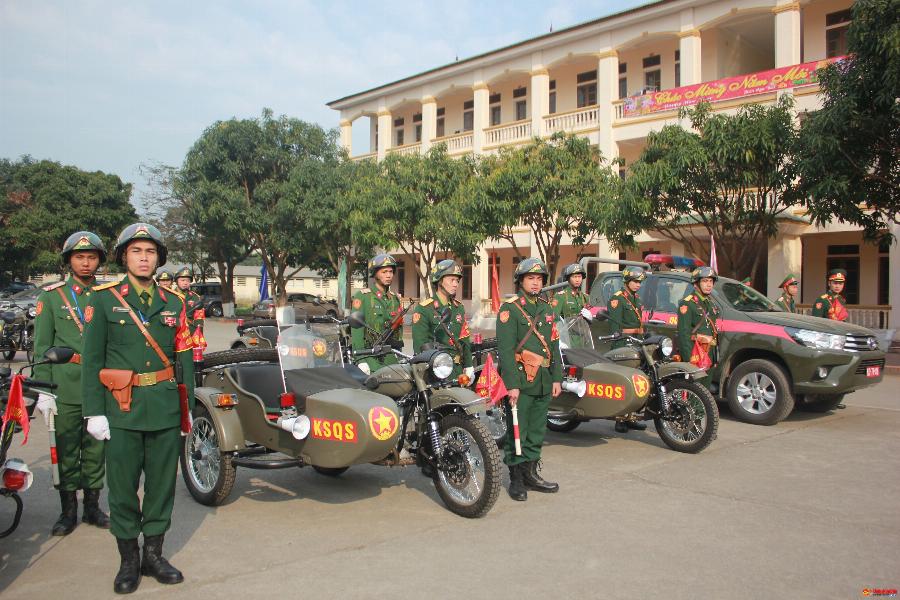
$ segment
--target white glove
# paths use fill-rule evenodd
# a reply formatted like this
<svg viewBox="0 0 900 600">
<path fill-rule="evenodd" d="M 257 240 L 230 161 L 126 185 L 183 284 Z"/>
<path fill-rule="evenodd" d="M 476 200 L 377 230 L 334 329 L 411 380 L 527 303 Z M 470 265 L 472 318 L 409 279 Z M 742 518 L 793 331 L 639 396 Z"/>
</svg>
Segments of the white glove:
<svg viewBox="0 0 900 600">
<path fill-rule="evenodd" d="M 50 414 L 57 415 L 58 413 L 56 402 L 56 398 L 54 395 L 45 393 L 39 393 L 36 408 L 43 416 L 45 424 L 49 426 L 49 418 Z"/>
<path fill-rule="evenodd" d="M 582 317 L 589 321 L 593 321 L 593 315 L 589 309 L 585 307 L 581 309 L 580 313 Z"/>
<path fill-rule="evenodd" d="M 89 434 L 99 441 L 110 439 L 110 429 L 107 417 L 102 415 L 100 416 L 95 416 L 87 417 L 87 425 L 86 427 Z"/>
<path fill-rule="evenodd" d="M 357 365 L 365 374 L 369 375 L 371 374 L 371 370 L 367 362 L 361 362 Z"/>
<path fill-rule="evenodd" d="M 463 372 L 468 378 L 470 382 L 474 381 L 474 367 L 471 366 L 469 367 L 464 368 Z"/>
</svg>

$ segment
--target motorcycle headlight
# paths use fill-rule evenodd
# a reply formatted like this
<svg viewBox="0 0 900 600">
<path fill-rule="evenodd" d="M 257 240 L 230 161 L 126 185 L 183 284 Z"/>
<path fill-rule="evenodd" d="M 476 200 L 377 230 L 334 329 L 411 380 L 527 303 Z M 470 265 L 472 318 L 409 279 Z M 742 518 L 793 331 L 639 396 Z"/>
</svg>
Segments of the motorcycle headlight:
<svg viewBox="0 0 900 600">
<path fill-rule="evenodd" d="M 672 355 L 674 347 L 672 339 L 668 337 L 663 337 L 660 342 L 659 349 L 663 356 L 668 357 Z"/>
<path fill-rule="evenodd" d="M 449 378 L 453 370 L 454 366 L 453 360 L 449 354 L 445 352 L 440 352 L 434 354 L 430 362 L 430 368 L 435 378 L 442 380 Z"/>
<path fill-rule="evenodd" d="M 36 308 L 32 306 L 28 307 L 27 312 L 28 318 L 32 319 L 36 318 Z"/>
<path fill-rule="evenodd" d="M 785 331 L 797 342 L 808 347 L 819 349 L 828 349 L 843 350 L 845 342 L 845 336 L 841 335 L 789 327 L 785 327 Z"/>
</svg>

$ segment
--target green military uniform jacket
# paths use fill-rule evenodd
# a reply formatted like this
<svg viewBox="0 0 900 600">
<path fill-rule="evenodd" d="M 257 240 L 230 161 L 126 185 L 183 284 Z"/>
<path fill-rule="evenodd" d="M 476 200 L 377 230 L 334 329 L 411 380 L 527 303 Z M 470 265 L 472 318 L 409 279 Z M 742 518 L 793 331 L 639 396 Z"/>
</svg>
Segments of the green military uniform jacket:
<svg viewBox="0 0 900 600">
<path fill-rule="evenodd" d="M 415 308 L 412 319 L 413 347 L 415 352 L 420 352 L 425 344 L 432 342 L 436 342 L 446 347 L 447 352 L 453 357 L 455 365 L 453 376 L 458 376 L 463 368 L 472 367 L 472 358 L 470 334 L 463 304 L 459 300 L 443 301 L 437 293 L 433 298 L 424 299 Z M 442 322 L 442 318 L 446 313 L 447 317 Z"/>
<path fill-rule="evenodd" d="M 718 335 L 716 320 L 719 314 L 719 310 L 708 297 L 695 290 L 694 293 L 688 295 L 679 303 L 677 319 L 677 341 L 679 354 L 684 362 L 689 362 L 694 344 L 693 335 L 700 334 L 711 336 L 717 341 Z M 715 363 L 715 355 L 711 348 L 710 355 Z"/>
<path fill-rule="evenodd" d="M 610 329 L 611 333 L 621 332 L 626 329 L 638 329 L 642 328 L 642 320 L 643 308 L 639 296 L 626 289 L 622 289 L 613 294 L 607 302 L 607 313 L 610 324 Z"/>
<path fill-rule="evenodd" d="M 589 305 L 589 298 L 587 294 L 579 290 L 573 289 L 571 286 L 567 289 L 561 290 L 554 295 L 551 301 L 551 304 L 556 315 L 565 319 L 576 316 L 580 313 L 582 309 Z"/>
<path fill-rule="evenodd" d="M 391 291 L 372 290 L 367 288 L 354 294 L 352 302 L 352 310 L 364 313 L 366 328 L 351 329 L 351 341 L 352 349 L 357 351 L 371 348 L 384 329 L 389 328 L 393 320 L 402 313 L 400 297 Z M 384 365 L 397 363 L 396 355 L 391 354 L 378 358 L 368 358 L 361 361 L 367 363 L 372 372 Z M 401 339 L 402 326 L 392 335 L 388 342 Z"/>
<path fill-rule="evenodd" d="M 184 292 L 177 290 L 184 298 L 186 309 L 186 315 L 189 327 L 192 332 L 198 327 L 203 327 L 205 316 L 202 311 L 202 298 L 194 291 L 190 289 Z M 201 311 L 199 314 L 197 311 Z"/>
<path fill-rule="evenodd" d="M 786 294 L 782 294 L 774 303 L 786 312 L 791 313 L 797 313 L 796 304 L 793 296 L 789 296 Z"/>
<path fill-rule="evenodd" d="M 82 376 L 83 414 L 87 416 L 106 415 L 112 428 L 146 431 L 156 431 L 180 426 L 181 418 L 180 403 L 175 380 L 162 380 L 153 385 L 133 387 L 130 412 L 123 412 L 109 391 L 99 381 L 99 371 L 104 368 L 132 370 L 135 374 L 161 371 L 166 366 L 142 334 L 128 312 L 111 292 L 112 287 L 117 289 L 134 313 L 143 319 L 146 328 L 173 365 L 180 363 L 182 370 L 182 382 L 187 385 L 189 406 L 193 408 L 194 371 L 190 340 L 183 299 L 174 292 L 163 290 L 154 284 L 149 290 L 152 300 L 149 309 L 143 309 L 137 290 L 127 277 L 120 281 L 95 287 L 85 314 Z"/>
<path fill-rule="evenodd" d="M 34 339 L 34 355 L 41 358 L 47 349 L 54 346 L 67 347 L 72 349 L 78 354 L 82 354 L 82 334 L 80 326 L 84 327 L 84 312 L 93 293 L 71 275 L 67 280 L 46 286 L 37 300 Z M 82 405 L 82 392 L 81 385 L 82 367 L 78 358 L 69 363 L 58 365 L 43 364 L 35 366 L 33 373 L 34 379 L 56 383 L 59 387 L 54 392 L 57 396 L 57 403 L 77 405 Z M 66 300 L 71 307 L 71 312 L 66 306 Z"/>
<path fill-rule="evenodd" d="M 825 293 L 815 300 L 810 315 L 835 320 L 842 321 L 846 320 L 846 301 L 840 294 Z M 839 312 L 844 312 L 843 318 L 839 318 Z"/>
<path fill-rule="evenodd" d="M 528 299 L 520 292 L 517 297 L 501 305 L 498 315 L 496 328 L 501 377 L 507 389 L 519 389 L 522 394 L 533 396 L 543 396 L 551 392 L 553 382 L 562 382 L 562 373 L 558 334 L 554 321 L 555 316 L 552 306 L 546 301 L 539 299 Z M 539 368 L 537 375 L 531 383 L 527 382 L 523 366 L 515 360 L 516 349 L 530 328 L 523 311 L 534 324 L 537 331 L 543 338 L 550 352 L 549 358 L 539 337 L 533 333 L 528 338 L 522 348 L 548 358 L 551 366 Z"/>
</svg>

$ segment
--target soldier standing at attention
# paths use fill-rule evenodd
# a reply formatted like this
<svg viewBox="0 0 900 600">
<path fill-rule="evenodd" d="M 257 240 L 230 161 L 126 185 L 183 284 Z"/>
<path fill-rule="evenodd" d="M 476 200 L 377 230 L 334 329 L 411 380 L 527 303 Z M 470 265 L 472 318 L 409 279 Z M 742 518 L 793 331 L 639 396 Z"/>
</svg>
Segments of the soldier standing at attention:
<svg viewBox="0 0 900 600">
<path fill-rule="evenodd" d="M 623 269 L 624 287 L 611 296 L 607 303 L 607 313 L 610 325 L 610 334 L 619 332 L 630 335 L 640 335 L 644 334 L 643 321 L 643 306 L 639 297 L 638 293 L 646 276 L 642 267 L 628 266 Z M 619 433 L 627 433 L 628 429 L 643 430 L 647 428 L 646 424 L 634 420 L 633 415 L 627 415 L 616 420 L 615 431 Z M 624 340 L 619 340 L 613 344 L 614 348 L 628 345 Z"/>
<path fill-rule="evenodd" d="M 682 360 L 686 359 L 693 364 L 698 364 L 701 357 L 693 352 L 695 343 L 707 353 L 714 367 L 717 361 L 716 351 L 718 332 L 716 321 L 720 311 L 711 300 L 710 296 L 718 276 L 711 267 L 705 266 L 694 269 L 691 278 L 694 285 L 694 292 L 688 295 L 679 303 L 677 319 L 677 345 Z"/>
<path fill-rule="evenodd" d="M 40 392 L 36 406 L 48 424 L 50 412 L 55 416 L 57 451 L 60 479 L 58 488 L 62 509 L 59 518 L 52 528 L 52 536 L 66 536 L 77 526 L 77 490 L 82 488 L 84 508 L 82 521 L 106 529 L 110 527 L 109 517 L 100 509 L 99 499 L 104 479 L 104 444 L 86 433 L 82 409 L 81 360 L 84 313 L 92 293 L 90 289 L 95 282 L 95 273 L 106 258 L 105 247 L 97 234 L 80 230 L 68 237 L 64 244 L 61 255 L 63 263 L 71 273 L 68 279 L 45 287 L 36 304 L 34 356 L 42 356 L 49 347 L 60 346 L 72 348 L 76 353 L 69 363 L 56 365 L 46 364 L 35 366 L 33 377 L 58 384 L 57 397 Z"/>
<path fill-rule="evenodd" d="M 527 499 L 526 488 L 541 492 L 556 493 L 560 485 L 543 480 L 539 473 L 542 446 L 546 430 L 548 409 L 552 397 L 557 397 L 561 392 L 562 373 L 560 361 L 559 338 L 551 305 L 538 296 L 547 279 L 548 272 L 543 262 L 536 258 L 529 258 L 520 262 L 514 274 L 518 292 L 517 296 L 500 307 L 496 326 L 501 377 L 508 392 L 507 418 L 508 424 L 508 438 L 505 445 L 505 460 L 510 472 L 509 496 L 520 502 Z M 517 407 L 522 453 L 516 456 L 511 411 L 512 406 Z"/>
<path fill-rule="evenodd" d="M 846 306 L 846 301 L 841 294 L 845 286 L 847 272 L 843 269 L 834 269 L 829 272 L 827 283 L 828 287 L 828 292 L 817 298 L 810 315 L 838 321 L 846 321 L 849 316 Z"/>
<path fill-rule="evenodd" d="M 456 379 L 464 372 L 470 381 L 474 381 L 474 372 L 469 329 L 464 306 L 456 297 L 462 278 L 463 271 L 461 266 L 451 259 L 445 259 L 437 264 L 432 275 L 432 282 L 435 286 L 434 297 L 423 299 L 415 309 L 412 319 L 413 347 L 416 353 L 421 352 L 427 343 L 439 343 L 453 358 L 455 365 L 450 379 Z"/>
<path fill-rule="evenodd" d="M 563 269 L 562 276 L 570 285 L 570 289 L 564 289 L 556 293 L 551 301 L 555 314 L 565 319 L 579 315 L 579 314 L 589 321 L 593 319 L 593 315 L 589 309 L 589 296 L 580 289 L 586 273 L 579 263 L 572 263 Z"/>
<path fill-rule="evenodd" d="M 160 287 L 167 290 L 173 288 L 173 279 L 172 275 L 169 271 L 163 270 L 157 277 L 157 282 Z"/>
<path fill-rule="evenodd" d="M 368 264 L 368 273 L 373 282 L 374 289 L 366 288 L 353 295 L 352 310 L 363 312 L 365 320 L 365 328 L 352 328 L 351 333 L 351 346 L 354 351 L 370 349 L 385 329 L 390 327 L 392 323 L 401 313 L 401 299 L 389 289 L 396 271 L 397 261 L 390 254 L 379 254 L 371 259 Z M 359 362 L 360 369 L 368 373 L 374 372 L 380 367 L 398 362 L 395 355 L 389 354 L 382 357 L 368 357 Z M 400 341 L 401 327 L 387 341 Z"/>
<path fill-rule="evenodd" d="M 165 264 L 167 251 L 158 229 L 143 222 L 127 226 L 117 238 L 115 258 L 128 274 L 122 280 L 95 287 L 85 314 L 82 391 L 88 432 L 99 440 L 107 439 L 106 462 L 112 535 L 116 536 L 121 562 L 114 584 L 115 593 L 131 593 L 137 589 L 142 574 L 155 577 L 162 584 L 182 583 L 183 575 L 162 556 L 163 538 L 171 523 L 182 428 L 191 423 L 189 411 L 193 406 L 194 369 L 183 298 L 154 284 L 152 276 L 158 265 Z M 178 385 L 184 383 L 187 393 L 185 412 L 181 408 Z M 137 537 L 144 533 L 143 556 L 141 560 Z M 143 503 L 138 497 L 141 475 L 144 479 Z"/>
<path fill-rule="evenodd" d="M 774 303 L 784 311 L 790 313 L 797 313 L 795 299 L 799 292 L 799 282 L 793 274 L 788 274 L 779 286 L 783 291 L 782 295 Z"/>
<path fill-rule="evenodd" d="M 187 267 L 184 267 L 175 273 L 175 279 L 176 289 L 184 299 L 186 307 L 186 312 L 189 328 L 193 331 L 198 327 L 202 330 L 205 316 L 202 304 L 202 299 L 196 292 L 190 289 L 193 278 L 191 270 Z"/>
</svg>

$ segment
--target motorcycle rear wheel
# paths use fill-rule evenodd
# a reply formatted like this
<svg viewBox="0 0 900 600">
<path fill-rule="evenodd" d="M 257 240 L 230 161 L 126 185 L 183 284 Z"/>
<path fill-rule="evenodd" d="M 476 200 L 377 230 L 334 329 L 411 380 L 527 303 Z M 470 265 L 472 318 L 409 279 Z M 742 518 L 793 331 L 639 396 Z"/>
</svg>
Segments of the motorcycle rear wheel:
<svg viewBox="0 0 900 600">
<path fill-rule="evenodd" d="M 454 414 L 441 419 L 441 435 L 446 459 L 454 466 L 449 469 L 435 469 L 433 480 L 439 495 L 449 510 L 463 517 L 478 518 L 488 513 L 499 497 L 502 464 L 498 447 L 484 424 L 476 418 L 466 415 Z"/>
<path fill-rule="evenodd" d="M 705 386 L 692 381 L 679 380 L 667 384 L 667 388 L 669 408 L 666 415 L 654 417 L 655 427 L 663 442 L 673 450 L 688 453 L 698 453 L 708 446 L 716 437 L 719 421 L 719 412 L 714 398 Z"/>
</svg>

